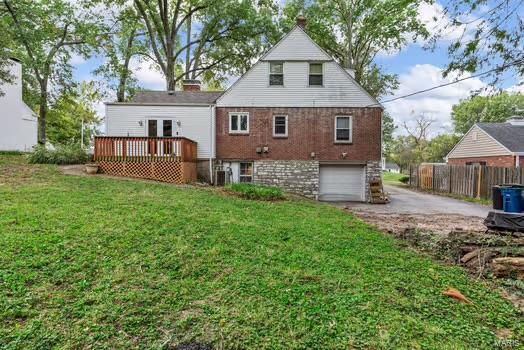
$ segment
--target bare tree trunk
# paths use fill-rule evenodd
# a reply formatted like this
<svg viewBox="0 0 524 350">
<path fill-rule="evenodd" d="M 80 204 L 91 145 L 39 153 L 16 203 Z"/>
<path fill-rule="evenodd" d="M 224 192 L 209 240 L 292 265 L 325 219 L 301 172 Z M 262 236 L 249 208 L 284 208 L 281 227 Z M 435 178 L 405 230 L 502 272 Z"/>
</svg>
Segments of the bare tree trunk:
<svg viewBox="0 0 524 350">
<path fill-rule="evenodd" d="M 45 86 L 40 87 L 42 88 L 39 100 L 39 107 L 38 130 L 38 143 L 44 145 L 45 145 L 46 141 L 46 121 L 48 109 L 47 102 L 48 104 L 47 93 L 47 87 Z"/>
<path fill-rule="evenodd" d="M 125 55 L 124 65 L 120 76 L 118 89 L 117 90 L 117 102 L 125 102 L 125 95 L 127 84 L 127 80 L 129 76 L 129 66 L 130 60 L 133 55 L 133 46 L 135 38 L 135 30 L 133 30 L 128 40 Z"/>
<path fill-rule="evenodd" d="M 191 47 L 189 44 L 186 50 L 185 69 L 186 72 L 185 79 L 190 79 L 190 73 L 189 73 L 191 66 L 191 61 L 190 63 L 191 57 Z M 187 20 L 187 22 L 186 27 L 187 25 L 186 34 L 186 43 L 190 43 L 191 41 L 191 34 L 192 18 L 190 15 Z"/>
</svg>

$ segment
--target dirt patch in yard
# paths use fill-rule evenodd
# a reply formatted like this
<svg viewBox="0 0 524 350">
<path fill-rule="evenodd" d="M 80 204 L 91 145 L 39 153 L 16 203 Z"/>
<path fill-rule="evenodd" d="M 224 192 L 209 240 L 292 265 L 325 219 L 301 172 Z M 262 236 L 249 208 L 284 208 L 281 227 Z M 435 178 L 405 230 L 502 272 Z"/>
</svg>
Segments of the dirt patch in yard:
<svg viewBox="0 0 524 350">
<path fill-rule="evenodd" d="M 356 209 L 346 209 L 365 221 L 374 225 L 382 231 L 396 235 L 404 233 L 407 229 L 412 230 L 429 231 L 435 234 L 442 234 L 446 235 L 451 232 L 460 230 L 465 231 L 482 233 L 486 231 L 486 227 L 483 224 L 483 219 L 478 217 L 470 217 L 461 215 L 437 214 L 428 215 L 416 214 L 396 214 L 371 212 L 366 210 Z"/>
<path fill-rule="evenodd" d="M 382 213 L 364 209 L 345 208 L 350 212 L 366 222 L 375 226 L 381 231 L 395 236 L 406 247 L 429 255 L 445 263 L 461 265 L 468 271 L 472 278 L 495 281 L 497 287 L 501 288 L 501 294 L 509 300 L 518 308 L 524 312 L 524 290 L 523 271 L 519 270 L 521 264 L 524 260 L 524 233 L 516 233 L 489 231 L 484 225 L 482 218 L 459 215 L 439 214 L 400 214 Z"/>
</svg>

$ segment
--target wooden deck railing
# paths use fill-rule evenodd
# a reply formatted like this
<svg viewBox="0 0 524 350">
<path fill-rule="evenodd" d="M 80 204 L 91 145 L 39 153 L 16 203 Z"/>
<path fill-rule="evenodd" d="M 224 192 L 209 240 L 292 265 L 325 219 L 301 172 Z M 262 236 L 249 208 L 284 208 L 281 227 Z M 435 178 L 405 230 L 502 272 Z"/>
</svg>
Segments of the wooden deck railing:
<svg viewBox="0 0 524 350">
<path fill-rule="evenodd" d="M 142 162 L 153 161 L 169 161 L 196 162 L 197 156 L 197 143 L 189 139 L 181 137 L 158 137 L 154 138 L 148 137 L 123 137 L 95 136 L 94 161 L 138 161 Z"/>
<path fill-rule="evenodd" d="M 181 184 L 193 182 L 197 180 L 196 164 L 197 160 L 197 143 L 189 139 L 181 137 L 157 137 L 153 138 L 147 137 L 95 137 L 94 159 L 99 165 L 99 172 L 112 175 L 150 179 Z"/>
</svg>

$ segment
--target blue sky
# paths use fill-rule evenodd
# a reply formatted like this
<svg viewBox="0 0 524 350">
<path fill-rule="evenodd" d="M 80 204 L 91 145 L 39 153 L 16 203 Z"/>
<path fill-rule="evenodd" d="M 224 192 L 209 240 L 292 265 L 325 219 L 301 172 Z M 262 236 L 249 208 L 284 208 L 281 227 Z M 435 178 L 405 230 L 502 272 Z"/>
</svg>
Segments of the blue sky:
<svg viewBox="0 0 524 350">
<path fill-rule="evenodd" d="M 433 51 L 424 50 L 422 42 L 411 43 L 398 53 L 380 53 L 375 61 L 388 72 L 398 74 L 400 83 L 399 89 L 391 96 L 386 97 L 385 99 L 403 95 L 451 81 L 456 77 L 443 78 L 441 72 L 448 62 L 446 50 L 451 41 L 461 35 L 461 31 L 450 30 L 445 32 L 442 38 Z M 470 96 L 471 92 L 486 87 L 486 83 L 476 77 L 448 87 L 393 102 L 384 104 L 385 108 L 392 115 L 399 128 L 397 133 L 403 133 L 403 123 L 411 124 L 414 118 L 422 114 L 435 120 L 431 131 L 432 135 L 452 131 L 451 114 L 452 105 Z M 141 86 L 146 89 L 161 90 L 165 89 L 165 85 L 162 75 L 147 63 L 134 63 L 133 67 Z M 435 31 L 447 24 L 449 20 L 443 12 L 442 6 L 438 1 L 431 5 L 426 4 L 422 5 L 419 11 L 419 18 L 426 23 L 430 32 Z M 98 79 L 92 76 L 92 71 L 103 61 L 99 58 L 95 57 L 87 61 L 74 57 L 75 77 L 78 81 Z M 524 92 L 523 86 L 515 86 L 519 82 L 515 77 L 505 80 L 503 87 L 510 90 Z M 105 111 L 101 102 L 98 107 L 99 114 L 103 115 Z M 437 23 L 433 22 L 432 17 L 440 18 Z M 234 82 L 237 77 L 232 77 L 230 83 Z"/>
</svg>

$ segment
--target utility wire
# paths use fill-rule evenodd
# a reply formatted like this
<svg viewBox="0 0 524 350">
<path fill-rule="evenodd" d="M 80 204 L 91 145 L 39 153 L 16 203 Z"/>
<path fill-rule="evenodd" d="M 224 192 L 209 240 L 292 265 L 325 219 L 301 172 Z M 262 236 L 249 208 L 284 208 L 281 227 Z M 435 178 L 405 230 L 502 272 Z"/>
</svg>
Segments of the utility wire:
<svg viewBox="0 0 524 350">
<path fill-rule="evenodd" d="M 390 99 L 366 106 L 367 107 L 371 107 L 380 105 L 384 103 L 387 103 L 402 99 L 423 93 L 451 85 L 470 79 L 475 78 L 497 71 L 516 65 L 520 63 L 524 63 L 524 58 L 492 69 L 487 71 L 466 77 L 454 80 L 454 81 L 446 83 L 429 88 L 411 93 L 405 95 Z"/>
</svg>

